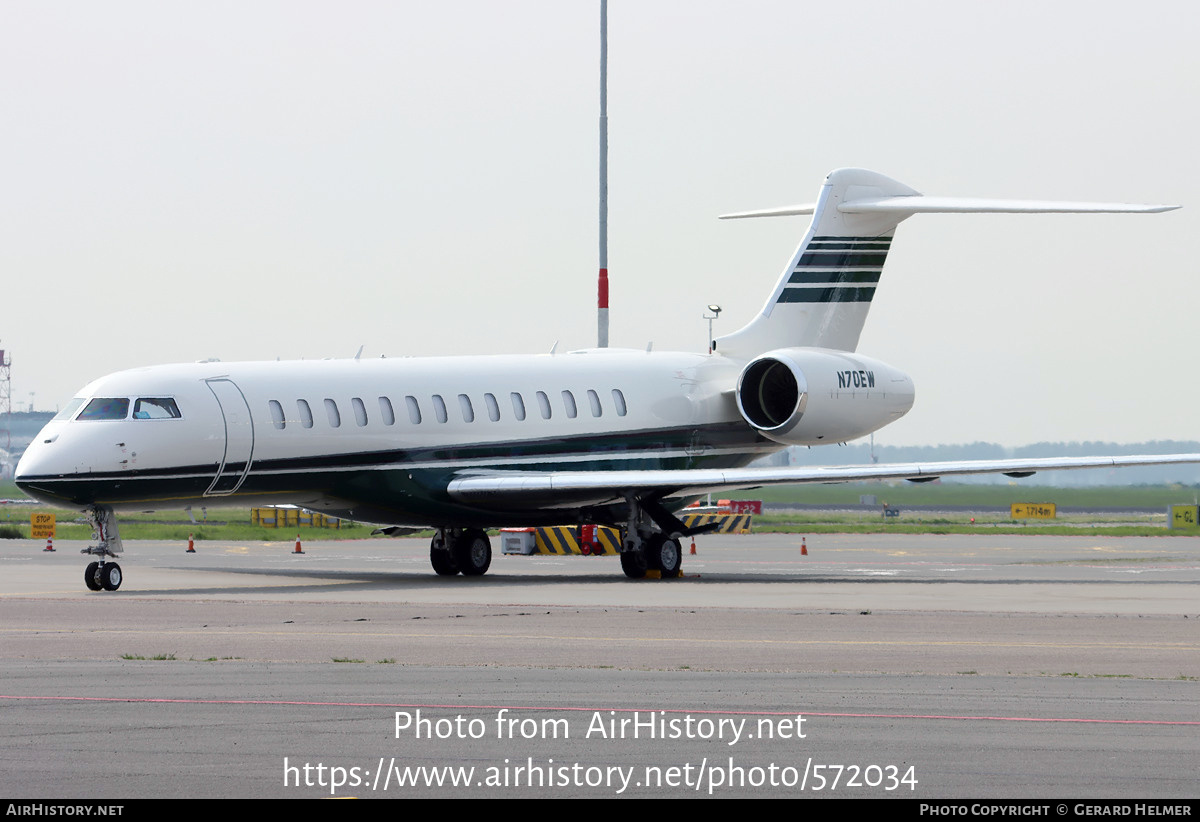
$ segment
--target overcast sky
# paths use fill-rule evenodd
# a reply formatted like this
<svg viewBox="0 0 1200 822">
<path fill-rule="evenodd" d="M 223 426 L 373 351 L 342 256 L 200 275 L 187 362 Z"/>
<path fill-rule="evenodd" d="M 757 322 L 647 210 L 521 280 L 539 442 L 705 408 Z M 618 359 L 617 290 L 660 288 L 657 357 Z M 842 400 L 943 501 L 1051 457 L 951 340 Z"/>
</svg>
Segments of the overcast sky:
<svg viewBox="0 0 1200 822">
<path fill-rule="evenodd" d="M 11 353 L 14 407 L 54 409 L 92 378 L 126 367 L 216 357 L 229 360 L 362 356 L 541 352 L 594 346 L 597 233 L 598 2 L 14 2 L 0 2 L 0 347 Z M 1180 203 L 1184 210 L 1160 215 L 934 215 L 913 217 L 899 229 L 859 350 L 908 372 L 917 384 L 917 405 L 876 438 L 893 445 L 988 441 L 1195 439 L 1200 402 L 1197 263 L 1186 248 L 1200 233 L 1200 4 L 1193 2 L 855 2 L 612 0 L 609 7 L 610 235 L 613 346 L 704 350 L 704 305 L 724 306 L 716 334 L 731 333 L 758 311 L 806 227 L 805 217 L 718 223 L 718 213 L 812 201 L 826 172 L 843 165 L 872 168 L 930 194 Z"/>
</svg>

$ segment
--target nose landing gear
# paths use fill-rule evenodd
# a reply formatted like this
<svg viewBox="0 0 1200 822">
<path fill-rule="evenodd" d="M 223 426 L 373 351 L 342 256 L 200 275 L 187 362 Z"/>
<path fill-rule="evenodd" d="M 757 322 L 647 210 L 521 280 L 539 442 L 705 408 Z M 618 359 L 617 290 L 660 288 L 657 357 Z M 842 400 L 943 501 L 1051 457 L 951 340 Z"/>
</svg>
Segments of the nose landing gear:
<svg viewBox="0 0 1200 822">
<path fill-rule="evenodd" d="M 85 512 L 94 529 L 93 538 L 98 540 L 98 544 L 81 550 L 82 554 L 99 556 L 99 561 L 89 563 L 85 570 L 84 579 L 86 587 L 93 591 L 117 591 L 122 583 L 123 575 L 121 568 L 115 561 L 106 561 L 107 556 L 115 560 L 122 550 L 122 546 L 114 513 L 110 506 L 92 506 Z"/>
<path fill-rule="evenodd" d="M 119 588 L 122 580 L 122 571 L 118 563 L 112 562 L 101 563 L 92 561 L 85 569 L 84 580 L 87 587 L 93 591 L 107 590 L 114 591 Z"/>
</svg>

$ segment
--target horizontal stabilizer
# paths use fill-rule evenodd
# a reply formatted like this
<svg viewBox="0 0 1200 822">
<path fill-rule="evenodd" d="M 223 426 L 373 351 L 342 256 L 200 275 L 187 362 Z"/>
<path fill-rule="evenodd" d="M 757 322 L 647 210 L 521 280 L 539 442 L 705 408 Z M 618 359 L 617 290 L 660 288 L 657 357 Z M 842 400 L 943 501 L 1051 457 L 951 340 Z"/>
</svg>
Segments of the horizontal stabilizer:
<svg viewBox="0 0 1200 822">
<path fill-rule="evenodd" d="M 737 219 L 761 217 L 812 215 L 817 206 L 811 203 L 806 204 L 769 209 L 741 212 L 719 215 L 719 219 Z"/>
<path fill-rule="evenodd" d="M 859 199 L 839 204 L 837 209 L 843 213 L 901 213 L 906 214 L 929 213 L 1158 213 L 1178 209 L 1179 205 L 1171 205 L 1024 200 L 1011 200 L 917 196 L 909 196 Z"/>
<path fill-rule="evenodd" d="M 884 213 L 905 215 L 931 213 L 1159 213 L 1179 209 L 1178 205 L 1021 200 L 939 197 L 913 195 L 895 197 L 854 199 L 837 205 L 838 212 L 853 214 Z M 815 210 L 816 204 L 802 204 L 792 206 L 741 212 L 720 215 L 719 219 L 739 219 L 763 217 L 812 215 Z"/>
</svg>

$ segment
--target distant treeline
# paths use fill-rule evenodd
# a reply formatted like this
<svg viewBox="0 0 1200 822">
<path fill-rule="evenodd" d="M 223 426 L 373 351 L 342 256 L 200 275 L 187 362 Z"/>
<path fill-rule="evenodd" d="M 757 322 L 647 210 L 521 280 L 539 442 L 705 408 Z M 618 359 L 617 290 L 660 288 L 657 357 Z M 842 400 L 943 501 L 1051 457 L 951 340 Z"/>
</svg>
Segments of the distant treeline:
<svg viewBox="0 0 1200 822">
<path fill-rule="evenodd" d="M 875 444 L 873 460 L 870 442 L 855 442 L 843 446 L 793 447 L 763 463 L 819 466 L 882 463 L 932 462 L 997 459 L 1152 454 L 1200 453 L 1200 441 L 1156 441 L 1128 444 L 1089 442 L 1044 442 L 1012 448 L 985 442 L 932 446 L 890 446 Z M 1173 484 L 1200 485 L 1200 464 L 1133 467 L 1126 468 L 1039 472 L 1036 484 L 1070 487 Z M 1002 475 L 945 478 L 947 482 L 980 483 L 1008 483 L 1010 479 Z"/>
</svg>

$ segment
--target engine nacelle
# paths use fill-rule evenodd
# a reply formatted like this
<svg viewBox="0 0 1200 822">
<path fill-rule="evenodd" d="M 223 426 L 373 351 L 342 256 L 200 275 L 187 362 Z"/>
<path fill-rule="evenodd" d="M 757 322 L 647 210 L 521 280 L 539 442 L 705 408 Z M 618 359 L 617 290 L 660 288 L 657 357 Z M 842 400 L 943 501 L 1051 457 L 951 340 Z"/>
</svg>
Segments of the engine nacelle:
<svg viewBox="0 0 1200 822">
<path fill-rule="evenodd" d="M 854 353 L 812 348 L 788 348 L 768 352 L 749 363 L 740 376 L 737 388 L 737 405 L 744 419 L 763 436 L 786 445 L 809 445 L 846 441 L 866 435 L 903 416 L 912 406 L 915 394 L 912 380 L 905 374 L 884 363 Z"/>
</svg>

